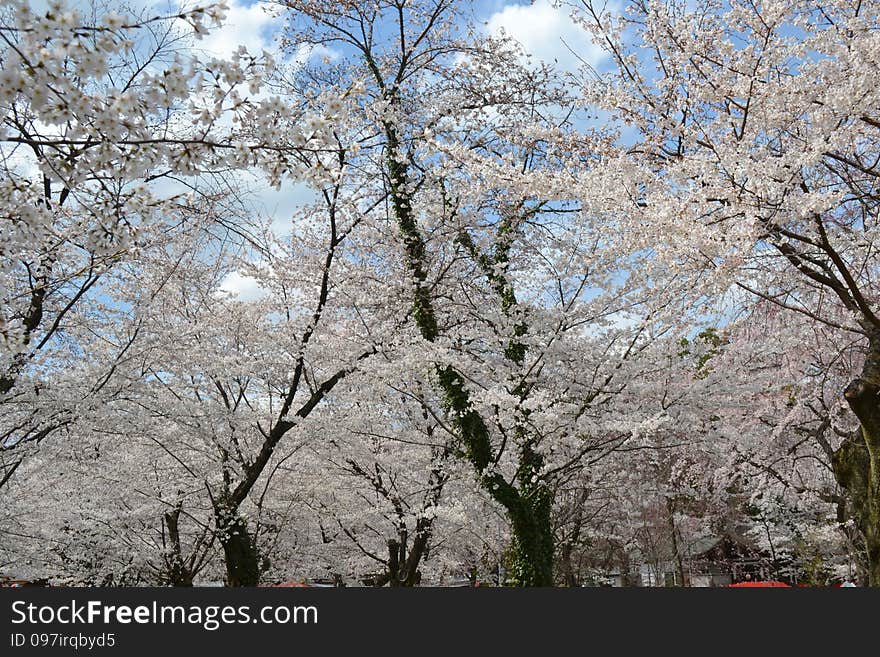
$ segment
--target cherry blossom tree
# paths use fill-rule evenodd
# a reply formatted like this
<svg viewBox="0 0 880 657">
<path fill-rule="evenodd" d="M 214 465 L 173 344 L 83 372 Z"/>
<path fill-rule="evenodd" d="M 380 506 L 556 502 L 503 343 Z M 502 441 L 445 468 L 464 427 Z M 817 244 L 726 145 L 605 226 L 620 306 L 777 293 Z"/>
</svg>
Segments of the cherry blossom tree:
<svg viewBox="0 0 880 657">
<path fill-rule="evenodd" d="M 614 70 L 588 85 L 586 98 L 608 109 L 629 128 L 632 143 L 604 175 L 618 177 L 623 194 L 617 192 L 622 228 L 638 247 L 650 241 L 663 266 L 695 280 L 693 299 L 708 307 L 722 295 L 758 298 L 837 330 L 834 339 L 859 342 L 862 355 L 842 393 L 862 430 L 836 448 L 833 461 L 836 480 L 848 492 L 851 514 L 865 538 L 873 585 L 880 583 L 880 518 L 877 375 L 880 352 L 875 251 L 877 152 L 878 134 L 875 32 L 879 17 L 875 3 L 828 2 L 676 3 L 634 2 L 616 18 L 593 2 L 577 2 L 579 20 L 616 63 Z"/>
<path fill-rule="evenodd" d="M 725 332 L 729 345 L 718 358 L 718 366 L 735 374 L 726 405 L 718 409 L 720 436 L 734 454 L 739 489 L 749 497 L 751 508 L 762 518 L 753 531 L 772 554 L 784 553 L 796 568 L 806 569 L 805 554 L 825 564 L 829 573 L 835 571 L 851 578 L 853 571 L 867 574 L 867 552 L 847 502 L 846 491 L 833 476 L 835 456 L 841 445 L 857 436 L 858 424 L 841 395 L 853 370 L 861 366 L 861 346 L 836 330 L 805 317 L 793 317 L 775 304 L 762 301 Z M 771 550 L 767 530 L 775 534 Z"/>
<path fill-rule="evenodd" d="M 432 386 L 443 410 L 441 429 L 456 456 L 471 466 L 481 486 L 506 512 L 513 537 L 512 581 L 526 585 L 552 584 L 554 480 L 592 453 L 606 453 L 632 436 L 632 426 L 651 420 L 637 404 L 621 409 L 609 403 L 634 374 L 628 363 L 665 329 L 640 310 L 646 300 L 639 287 L 616 279 L 602 240 L 600 214 L 582 212 L 572 196 L 575 169 L 587 168 L 614 138 L 599 131 L 580 134 L 573 130 L 568 108 L 572 103 L 555 72 L 545 65 L 531 66 L 509 40 L 486 38 L 467 26 L 460 2 L 430 2 L 343 3 L 286 2 L 293 12 L 287 37 L 292 44 L 317 42 L 338 50 L 339 58 L 309 69 L 300 84 L 314 89 L 358 89 L 364 108 L 358 116 L 362 133 L 356 165 L 363 173 L 363 187 L 384 202 L 386 224 L 380 227 L 396 252 L 387 267 L 388 302 L 407 310 L 411 360 L 430 363 Z"/>
<path fill-rule="evenodd" d="M 154 311 L 167 299 L 162 291 L 185 261 L 192 268 L 190 285 L 211 280 L 196 273 L 199 263 L 185 257 L 179 247 L 190 246 L 210 257 L 211 244 L 200 237 L 250 239 L 250 222 L 238 201 L 237 172 L 256 168 L 272 184 L 324 175 L 307 154 L 325 150 L 330 125 L 325 117 L 339 102 L 330 101 L 311 117 L 269 95 L 258 96 L 262 79 L 272 69 L 272 58 L 238 49 L 230 60 L 196 58 L 190 44 L 223 18 L 223 5 L 200 6 L 174 15 L 142 17 L 95 13 L 93 19 L 58 1 L 36 14 L 27 3 L 14 2 L 3 9 L 3 106 L 4 208 L 8 215 L 2 232 L 4 308 L 0 323 L 4 344 L 0 391 L 3 408 L 4 485 L 22 463 L 24 449 L 81 419 L 83 410 L 95 410 L 122 397 L 118 376 L 141 364 L 140 378 L 171 376 L 163 361 L 175 351 L 166 342 L 164 356 L 148 365 L 133 362 L 132 354 L 144 355 L 135 342 L 156 330 Z M 312 402 L 290 409 L 305 368 L 302 352 L 315 328 L 304 327 L 299 359 L 286 397 L 257 454 L 242 458 L 241 482 L 229 480 L 214 502 L 222 545 L 249 564 L 245 575 L 230 574 L 230 580 L 254 583 L 251 544 L 235 512 L 256 482 L 280 437 L 295 424 L 287 412 L 305 414 L 346 371 L 337 372 L 312 393 Z M 332 218 L 325 275 L 313 313 L 316 322 L 328 294 L 327 272 L 339 239 Z M 177 503 L 164 518 L 170 541 L 176 542 Z M 218 395 L 244 394 L 231 371 L 228 390 L 215 381 Z M 210 287 L 192 297 L 199 305 L 185 310 L 202 312 Z M 90 344 L 102 341 L 116 349 L 98 356 Z M 114 331 L 110 319 L 125 319 L 121 331 Z"/>
<path fill-rule="evenodd" d="M 3 165 L 0 291 L 0 403 L 4 420 L 0 440 L 4 461 L 0 482 L 7 482 L 21 462 L 22 453 L 53 432 L 67 428 L 76 416 L 68 404 L 51 404 L 56 381 L 84 362 L 77 358 L 77 340 L 87 339 L 78 330 L 103 323 L 108 276 L 121 265 L 136 261 L 145 250 L 163 247 L 172 231 L 198 224 L 210 228 L 209 206 L 218 190 L 190 182 L 201 206 L 182 195 L 174 180 L 195 179 L 202 173 L 220 174 L 247 161 L 252 143 L 232 141 L 229 120 L 249 106 L 237 89 L 246 80 L 255 91 L 267 63 L 240 52 L 235 60 L 199 62 L 184 45 L 223 18 L 223 5 L 196 7 L 177 14 L 145 17 L 84 11 L 57 1 L 38 11 L 26 2 L 5 2 L 0 18 L 1 109 L 0 155 Z M 98 394 L 106 384 L 106 372 L 91 368 L 90 385 L 83 385 L 81 403 Z M 119 343 L 117 357 L 123 358 L 130 342 Z M 40 376 L 50 362 L 54 377 Z M 275 150 L 271 161 L 284 161 Z"/>
<path fill-rule="evenodd" d="M 608 56 L 575 73 L 530 58 L 519 44 L 480 25 L 477 4 L 454 0 L 285 0 L 269 5 L 279 36 L 271 54 L 230 48 L 227 60 L 205 55 L 197 44 L 225 20 L 223 4 L 141 13 L 53 1 L 41 9 L 13 0 L 0 9 L 0 429 L 0 565 L 76 583 L 189 585 L 222 579 L 232 587 L 316 576 L 400 587 L 486 578 L 520 586 L 581 585 L 612 569 L 627 576 L 635 559 L 674 569 L 683 584 L 694 544 L 728 530 L 744 534 L 815 582 L 854 565 L 871 585 L 880 583 L 880 331 L 874 239 L 877 214 L 877 6 L 850 2 L 631 2 L 622 13 L 585 0 L 559 3 Z M 266 205 L 279 197 L 295 207 L 274 213 Z"/>
</svg>

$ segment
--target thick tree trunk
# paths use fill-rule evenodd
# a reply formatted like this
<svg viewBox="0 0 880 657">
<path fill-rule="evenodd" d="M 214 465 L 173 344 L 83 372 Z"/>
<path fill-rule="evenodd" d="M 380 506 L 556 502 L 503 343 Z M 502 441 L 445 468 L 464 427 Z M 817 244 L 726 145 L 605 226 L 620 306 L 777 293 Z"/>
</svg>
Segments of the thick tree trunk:
<svg viewBox="0 0 880 657">
<path fill-rule="evenodd" d="M 218 528 L 221 544 L 223 548 L 227 575 L 227 586 L 234 587 L 254 587 L 259 584 L 260 572 L 260 555 L 253 536 L 249 533 L 246 521 L 236 514 L 232 513 L 224 516 L 218 515 Z"/>
<path fill-rule="evenodd" d="M 552 495 L 546 491 L 535 491 L 533 500 L 523 499 L 519 507 L 509 511 L 513 533 L 513 557 L 511 567 L 511 573 L 515 585 L 529 587 L 553 586 L 553 558 L 554 544 L 551 519 Z"/>
<path fill-rule="evenodd" d="M 400 587 L 402 584 L 400 578 L 400 565 L 404 558 L 400 553 L 406 548 L 397 541 L 392 539 L 387 542 L 389 557 L 387 564 L 388 578 L 389 587 Z"/>
<path fill-rule="evenodd" d="M 173 510 L 164 514 L 164 521 L 167 529 L 169 545 L 167 549 L 166 563 L 168 582 L 172 587 L 193 587 L 193 574 L 187 566 L 183 557 L 179 531 L 179 519 L 183 507 L 179 504 Z"/>
<path fill-rule="evenodd" d="M 495 498 L 504 505 L 510 518 L 513 537 L 513 560 L 511 571 L 515 585 L 531 587 L 554 586 L 553 573 L 554 542 L 552 516 L 554 493 L 539 477 L 544 465 L 543 456 L 534 450 L 525 428 L 519 425 L 517 433 L 524 446 L 520 450 L 517 488 L 513 490 L 495 490 Z"/>
<path fill-rule="evenodd" d="M 845 398 L 860 422 L 860 434 L 858 438 L 846 440 L 834 455 L 833 464 L 834 473 L 838 482 L 848 493 L 851 509 L 850 514 L 864 537 L 868 570 L 868 584 L 873 587 L 880 587 L 880 334 L 871 337 L 870 350 L 860 377 L 852 382 L 844 392 Z"/>
<path fill-rule="evenodd" d="M 169 584 L 173 587 L 193 587 L 193 579 L 191 574 L 185 568 L 173 567 L 169 572 Z"/>
<path fill-rule="evenodd" d="M 417 529 L 415 539 L 409 547 L 407 533 L 403 530 L 399 536 L 399 540 L 391 539 L 387 540 L 388 556 L 385 575 L 377 580 L 377 586 L 404 587 L 417 587 L 421 581 L 421 573 L 419 566 L 426 552 L 430 535 L 432 521 L 423 519 Z"/>
</svg>

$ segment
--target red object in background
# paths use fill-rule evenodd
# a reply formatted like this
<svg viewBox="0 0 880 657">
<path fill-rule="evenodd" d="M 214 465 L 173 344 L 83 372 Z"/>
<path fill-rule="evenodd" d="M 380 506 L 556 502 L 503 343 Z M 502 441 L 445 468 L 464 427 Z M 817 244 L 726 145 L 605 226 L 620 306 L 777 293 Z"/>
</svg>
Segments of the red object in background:
<svg viewBox="0 0 880 657">
<path fill-rule="evenodd" d="M 729 587 L 735 588 L 768 587 L 781 587 L 790 588 L 790 585 L 779 581 L 747 581 L 729 585 Z"/>
</svg>

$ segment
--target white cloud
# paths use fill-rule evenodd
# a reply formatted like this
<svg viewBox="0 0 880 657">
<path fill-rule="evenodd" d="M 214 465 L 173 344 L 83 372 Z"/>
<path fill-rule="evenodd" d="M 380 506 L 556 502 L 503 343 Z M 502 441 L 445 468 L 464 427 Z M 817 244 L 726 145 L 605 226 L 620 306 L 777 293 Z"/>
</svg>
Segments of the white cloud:
<svg viewBox="0 0 880 657">
<path fill-rule="evenodd" d="M 530 4 L 512 4 L 491 15 L 487 24 L 489 32 L 496 35 L 503 32 L 520 43 L 527 53 L 535 58 L 556 66 L 563 71 L 576 72 L 582 64 L 580 60 L 584 60 L 596 68 L 604 57 L 604 53 L 571 18 L 569 10 L 564 7 L 555 7 L 550 0 L 535 0 Z"/>
<path fill-rule="evenodd" d="M 271 3 L 267 2 L 256 2 L 247 6 L 242 0 L 233 0 L 228 3 L 229 10 L 221 28 L 212 28 L 209 34 L 196 44 L 196 48 L 219 58 L 229 58 L 243 44 L 251 54 L 258 54 L 264 49 L 270 49 L 272 38 L 272 25 L 278 21 L 273 15 Z"/>
<path fill-rule="evenodd" d="M 219 288 L 220 291 L 234 295 L 239 301 L 251 301 L 259 299 L 266 296 L 267 292 L 259 283 L 256 279 L 245 275 L 239 272 L 233 272 L 224 278 Z"/>
</svg>

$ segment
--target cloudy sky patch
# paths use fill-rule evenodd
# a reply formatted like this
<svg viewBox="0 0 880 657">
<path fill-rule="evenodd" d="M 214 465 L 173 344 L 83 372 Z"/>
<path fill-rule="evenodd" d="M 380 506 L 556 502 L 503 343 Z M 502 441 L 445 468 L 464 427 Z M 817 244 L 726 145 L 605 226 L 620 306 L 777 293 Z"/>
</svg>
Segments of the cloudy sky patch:
<svg viewBox="0 0 880 657">
<path fill-rule="evenodd" d="M 570 10 L 564 6 L 559 7 L 549 0 L 536 0 L 530 4 L 510 3 L 490 16 L 487 23 L 487 30 L 494 35 L 504 33 L 521 44 L 525 51 L 537 59 L 556 66 L 559 70 L 574 73 L 583 65 L 581 59 L 597 69 L 605 57 L 603 51 L 596 45 L 590 41 L 585 32 L 576 25 L 570 15 Z"/>
</svg>

